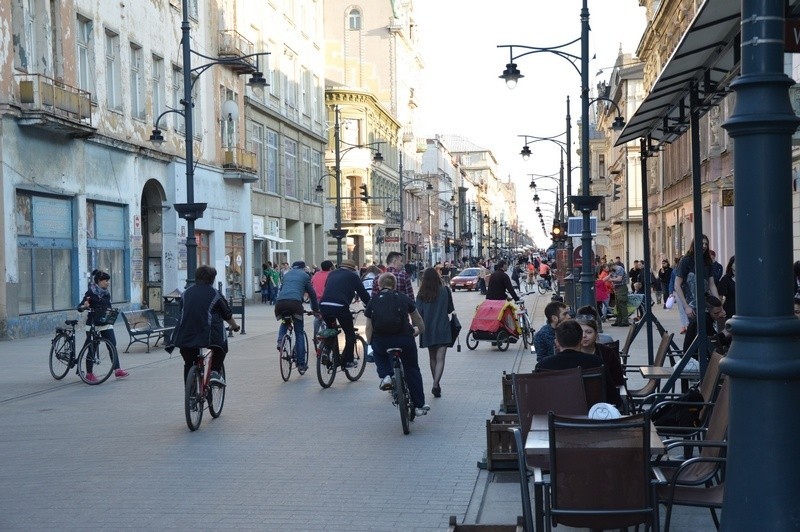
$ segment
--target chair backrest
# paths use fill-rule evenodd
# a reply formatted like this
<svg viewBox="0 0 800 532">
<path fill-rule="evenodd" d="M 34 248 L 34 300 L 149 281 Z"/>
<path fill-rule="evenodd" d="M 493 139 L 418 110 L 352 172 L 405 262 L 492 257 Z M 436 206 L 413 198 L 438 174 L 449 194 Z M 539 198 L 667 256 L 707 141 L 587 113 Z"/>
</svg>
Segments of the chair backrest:
<svg viewBox="0 0 800 532">
<path fill-rule="evenodd" d="M 719 381 L 721 373 L 720 367 L 720 363 L 723 358 L 721 353 L 714 351 L 711 355 L 708 362 L 705 373 L 699 387 L 699 391 L 703 398 L 703 402 L 712 403 L 715 401 L 719 385 Z M 699 420 L 704 421 L 709 409 L 704 406 L 699 413 Z"/>
<path fill-rule="evenodd" d="M 518 373 L 513 375 L 513 383 L 522 436 L 526 438 L 531 426 L 533 415 L 546 415 L 551 411 L 564 415 L 587 415 L 588 409 L 580 367 L 563 370 L 558 370 L 536 373 Z"/>
<path fill-rule="evenodd" d="M 665 333 L 662 336 L 653 361 L 653 366 L 659 367 L 664 366 L 669 349 L 674 333 Z M 642 387 L 637 390 L 629 390 L 629 395 L 636 397 L 644 397 L 657 391 L 660 379 L 649 379 Z"/>
<path fill-rule="evenodd" d="M 608 403 L 605 374 L 605 366 L 602 365 L 598 367 L 583 369 L 581 370 L 587 405 L 590 409 L 594 404 L 602 402 Z"/>
<path fill-rule="evenodd" d="M 710 415 L 708 426 L 703 439 L 709 441 L 722 442 L 727 441 L 727 435 L 729 416 L 729 379 L 723 379 L 722 385 L 719 390 L 717 397 Z M 704 482 L 715 474 L 721 465 L 717 462 L 697 462 L 682 469 L 679 475 L 680 481 L 688 483 L 700 481 Z M 707 458 L 719 458 L 725 456 L 725 449 L 717 446 L 700 446 L 700 456 Z"/>
<path fill-rule="evenodd" d="M 650 418 L 646 413 L 613 420 L 572 419 L 553 414 L 549 415 L 551 504 L 550 513 L 554 522 L 572 527 L 599 529 L 623 528 L 641 523 L 654 523 L 655 503 L 650 482 Z"/>
<path fill-rule="evenodd" d="M 619 354 L 623 360 L 623 363 L 627 363 L 627 359 L 629 355 L 629 353 L 635 334 L 636 325 L 630 325 L 627 332 L 627 335 L 624 342 L 619 350 Z"/>
</svg>

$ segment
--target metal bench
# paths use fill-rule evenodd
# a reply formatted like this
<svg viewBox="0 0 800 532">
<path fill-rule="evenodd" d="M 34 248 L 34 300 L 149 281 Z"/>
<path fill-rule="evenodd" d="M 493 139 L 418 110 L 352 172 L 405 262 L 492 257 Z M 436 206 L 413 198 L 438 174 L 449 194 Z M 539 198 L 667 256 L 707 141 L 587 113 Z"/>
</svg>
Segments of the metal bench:
<svg viewBox="0 0 800 532">
<path fill-rule="evenodd" d="M 153 346 L 156 347 L 159 341 L 166 338 L 174 329 L 177 323 L 169 325 L 165 323 L 160 322 L 153 309 L 143 309 L 142 310 L 128 311 L 122 313 L 123 319 L 130 338 L 129 343 L 124 352 L 127 353 L 130 347 L 134 343 L 144 343 L 147 347 L 147 352 L 150 353 L 150 342 L 151 338 L 155 339 Z M 165 322 L 169 320 L 170 322 L 177 321 L 166 317 Z"/>
</svg>

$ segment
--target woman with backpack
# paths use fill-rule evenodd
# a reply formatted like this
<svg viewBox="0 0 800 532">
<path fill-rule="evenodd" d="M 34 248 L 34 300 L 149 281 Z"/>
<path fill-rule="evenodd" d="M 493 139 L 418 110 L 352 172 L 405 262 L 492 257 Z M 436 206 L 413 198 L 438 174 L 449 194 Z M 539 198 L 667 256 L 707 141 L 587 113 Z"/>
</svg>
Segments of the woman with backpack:
<svg viewBox="0 0 800 532">
<path fill-rule="evenodd" d="M 433 383 L 431 392 L 435 398 L 441 397 L 441 387 L 440 382 L 445 365 L 445 358 L 448 347 L 452 345 L 452 341 L 449 315 L 455 311 L 451 291 L 442 282 L 441 278 L 434 268 L 427 268 L 422 275 L 420 287 L 416 299 L 416 306 L 425 324 L 425 329 L 420 336 L 420 347 L 428 347 Z"/>
</svg>

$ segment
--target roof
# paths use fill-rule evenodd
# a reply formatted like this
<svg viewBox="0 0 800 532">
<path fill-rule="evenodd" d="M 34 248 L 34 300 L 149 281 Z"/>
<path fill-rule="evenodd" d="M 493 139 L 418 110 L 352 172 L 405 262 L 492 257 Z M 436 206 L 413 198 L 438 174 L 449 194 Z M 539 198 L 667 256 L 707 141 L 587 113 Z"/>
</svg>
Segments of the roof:
<svg viewBox="0 0 800 532">
<path fill-rule="evenodd" d="M 616 141 L 617 146 L 636 139 L 649 136 L 655 145 L 671 142 L 684 133 L 689 127 L 689 93 L 693 83 L 698 85 L 699 105 L 702 114 L 722 99 L 729 90 L 729 83 L 738 72 L 739 56 L 738 36 L 740 31 L 741 2 L 728 0 L 706 0 L 699 8 L 693 20 L 648 95 L 631 118 Z"/>
</svg>

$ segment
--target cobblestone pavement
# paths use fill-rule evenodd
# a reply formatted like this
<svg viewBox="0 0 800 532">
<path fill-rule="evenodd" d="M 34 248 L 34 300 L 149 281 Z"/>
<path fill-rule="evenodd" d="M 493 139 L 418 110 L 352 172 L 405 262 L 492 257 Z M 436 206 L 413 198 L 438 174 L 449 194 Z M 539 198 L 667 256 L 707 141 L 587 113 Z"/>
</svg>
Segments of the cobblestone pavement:
<svg viewBox="0 0 800 532">
<path fill-rule="evenodd" d="M 0 376 L 0 454 L 4 459 L 0 474 L 0 530 L 159 529 L 356 530 L 446 530 L 450 514 L 465 522 L 513 522 L 519 510 L 518 485 L 511 479 L 503 492 L 487 490 L 487 472 L 476 467 L 486 448 L 485 419 L 502 404 L 501 372 L 531 369 L 534 359 L 517 343 L 503 353 L 482 341 L 474 352 L 467 349 L 462 332 L 462 351 L 449 350 L 440 399 L 431 397 L 427 351 L 419 353 L 430 414 L 413 422 L 411 435 L 403 436 L 398 415 L 386 392 L 379 391 L 374 365 L 369 365 L 360 382 L 350 383 L 341 373 L 328 391 L 320 388 L 313 370 L 282 382 L 275 348 L 277 326 L 271 305 L 247 305 L 246 335 L 234 335 L 226 367 L 229 385 L 223 412 L 218 420 L 205 413 L 200 430 L 190 433 L 185 424 L 183 409 L 182 359 L 156 347 L 148 354 L 140 344 L 121 354 L 122 365 L 132 373 L 128 379 L 87 387 L 72 372 L 62 381 L 54 381 L 48 372 L 49 335 L 0 343 L 6 369 Z M 454 294 L 457 309 L 466 330 L 481 297 L 477 292 Z M 537 328 L 549 296 L 525 297 Z M 120 322 L 115 329 L 121 347 L 127 345 L 127 333 Z"/>
</svg>

